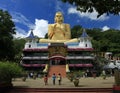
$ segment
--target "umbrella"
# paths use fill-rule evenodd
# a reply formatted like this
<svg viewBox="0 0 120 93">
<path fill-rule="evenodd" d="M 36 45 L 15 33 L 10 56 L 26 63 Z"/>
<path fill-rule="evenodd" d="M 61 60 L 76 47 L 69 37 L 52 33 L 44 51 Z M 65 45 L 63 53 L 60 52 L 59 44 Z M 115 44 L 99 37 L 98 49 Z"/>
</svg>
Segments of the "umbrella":
<svg viewBox="0 0 120 93">
<path fill-rule="evenodd" d="M 110 62 L 112 63 L 106 64 L 108 65 L 103 66 L 103 69 L 113 69 L 118 66 L 114 65 L 114 63 Z"/>
</svg>

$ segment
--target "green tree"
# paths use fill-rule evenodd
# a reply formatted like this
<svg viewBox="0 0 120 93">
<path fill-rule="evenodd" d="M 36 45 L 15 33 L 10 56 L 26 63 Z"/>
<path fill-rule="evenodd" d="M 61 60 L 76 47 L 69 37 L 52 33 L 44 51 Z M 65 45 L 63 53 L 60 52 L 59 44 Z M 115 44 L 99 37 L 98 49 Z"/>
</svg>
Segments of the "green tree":
<svg viewBox="0 0 120 93">
<path fill-rule="evenodd" d="M 82 35 L 82 30 L 83 30 L 82 26 L 78 25 L 74 26 L 71 30 L 71 38 L 76 38 L 80 37 L 81 33 Z"/>
<path fill-rule="evenodd" d="M 94 29 L 86 29 L 87 34 L 95 40 L 97 40 L 97 41 L 101 39 L 101 29 L 97 28 L 92 28 Z"/>
<path fill-rule="evenodd" d="M 14 58 L 16 62 L 20 62 L 21 56 L 22 55 L 22 51 L 24 47 L 26 41 L 23 37 L 23 39 L 16 39 L 12 40 L 14 41 L 14 48 L 15 54 L 15 58 Z"/>
<path fill-rule="evenodd" d="M 107 13 L 109 15 L 110 14 L 119 15 L 120 9 L 120 0 L 60 0 L 63 2 L 68 2 L 73 5 L 75 5 L 77 10 L 83 12 L 88 12 L 86 11 L 91 12 L 95 11 L 93 10 L 95 9 L 98 13 L 98 17 L 104 14 L 105 13 Z"/>
<path fill-rule="evenodd" d="M 96 28 L 92 28 L 94 29 L 86 29 L 87 34 L 91 37 L 92 37 L 92 42 L 93 48 L 94 48 L 96 52 L 105 52 L 110 51 L 114 53 L 112 54 L 117 54 L 117 56 L 120 52 L 120 48 L 119 50 L 120 46 L 120 41 L 119 36 L 120 38 L 120 32 L 119 30 L 111 29 L 103 32 L 102 29 Z M 80 37 L 81 33 L 82 35 L 83 30 L 82 26 L 76 25 L 78 26 L 74 26 L 71 30 L 72 38 L 76 38 Z"/>
<path fill-rule="evenodd" d="M 15 26 L 12 20 L 12 18 L 8 12 L 6 11 L 0 10 L 0 60 L 12 60 L 13 59 L 15 55 L 14 50 L 14 44 L 12 40 L 13 40 L 13 35 L 11 34 L 15 34 Z"/>
</svg>

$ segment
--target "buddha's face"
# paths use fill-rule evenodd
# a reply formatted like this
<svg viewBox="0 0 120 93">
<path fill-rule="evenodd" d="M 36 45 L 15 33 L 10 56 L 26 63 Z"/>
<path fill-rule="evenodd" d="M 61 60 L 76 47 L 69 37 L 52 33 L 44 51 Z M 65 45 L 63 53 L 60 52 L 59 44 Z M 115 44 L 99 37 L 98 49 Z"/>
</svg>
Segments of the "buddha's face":
<svg viewBox="0 0 120 93">
<path fill-rule="evenodd" d="M 55 16 L 55 22 L 58 23 L 62 23 L 63 21 L 63 16 L 61 12 L 57 12 Z"/>
</svg>

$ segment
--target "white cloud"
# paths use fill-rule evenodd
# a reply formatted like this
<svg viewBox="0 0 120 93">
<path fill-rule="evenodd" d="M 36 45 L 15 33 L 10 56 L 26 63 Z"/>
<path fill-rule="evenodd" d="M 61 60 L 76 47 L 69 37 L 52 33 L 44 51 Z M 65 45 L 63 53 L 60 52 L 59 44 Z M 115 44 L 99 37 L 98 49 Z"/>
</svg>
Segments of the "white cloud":
<svg viewBox="0 0 120 93">
<path fill-rule="evenodd" d="M 14 38 L 25 38 L 27 36 L 19 32 L 16 32 L 16 35 L 13 35 Z"/>
<path fill-rule="evenodd" d="M 44 38 L 45 35 L 48 31 L 48 21 L 43 19 L 35 19 L 35 23 L 33 31 L 34 35 L 35 35 L 39 37 Z M 16 27 L 16 35 L 14 35 L 15 38 L 19 38 L 17 37 L 22 38 L 23 38 L 27 37 L 30 33 L 30 30 L 27 32 L 24 30 L 18 27 Z"/>
<path fill-rule="evenodd" d="M 45 34 L 48 32 L 48 21 L 43 19 L 35 19 L 35 27 L 33 31 L 34 35 L 36 35 L 36 36 L 44 38 Z"/>
<path fill-rule="evenodd" d="M 11 12 L 13 22 L 16 23 L 20 23 L 18 24 L 25 25 L 23 26 L 27 28 L 30 29 L 34 28 L 34 24 L 29 21 L 25 16 L 20 13 L 16 12 Z M 18 25 L 17 24 L 16 31 L 16 35 L 14 35 L 15 38 L 19 38 L 17 37 L 21 38 L 25 38 L 27 34 L 28 31 L 24 31 L 26 30 L 22 28 Z"/>
<path fill-rule="evenodd" d="M 108 26 L 104 26 L 102 29 L 102 31 L 106 31 L 110 29 Z"/>
<path fill-rule="evenodd" d="M 98 14 L 95 9 L 92 13 L 87 12 L 85 13 L 82 12 L 82 14 L 79 10 L 78 12 L 75 7 L 70 7 L 68 10 L 68 14 L 76 14 L 80 17 L 86 17 L 92 20 L 97 20 L 101 21 L 106 20 L 109 18 L 106 14 L 101 15 L 98 19 L 97 17 Z"/>
<path fill-rule="evenodd" d="M 12 19 L 15 23 L 19 23 L 24 25 L 30 28 L 31 30 L 34 26 L 25 16 L 20 13 L 16 12 L 12 12 Z"/>
<path fill-rule="evenodd" d="M 24 30 L 18 27 L 16 27 L 16 34 L 12 36 L 14 36 L 16 38 L 25 38 L 27 34 L 28 33 Z"/>
<path fill-rule="evenodd" d="M 35 23 L 34 24 L 29 21 L 25 16 L 20 13 L 15 12 L 13 13 L 12 14 L 12 18 L 14 19 L 12 19 L 15 23 L 19 23 L 25 26 L 29 29 L 33 29 L 34 36 L 35 34 L 36 36 L 44 38 L 45 35 L 48 31 L 48 21 L 43 19 L 35 19 Z M 13 36 L 16 37 L 24 37 L 28 36 L 28 35 L 30 31 L 26 31 L 20 28 L 21 27 L 16 27 L 16 35 Z"/>
</svg>

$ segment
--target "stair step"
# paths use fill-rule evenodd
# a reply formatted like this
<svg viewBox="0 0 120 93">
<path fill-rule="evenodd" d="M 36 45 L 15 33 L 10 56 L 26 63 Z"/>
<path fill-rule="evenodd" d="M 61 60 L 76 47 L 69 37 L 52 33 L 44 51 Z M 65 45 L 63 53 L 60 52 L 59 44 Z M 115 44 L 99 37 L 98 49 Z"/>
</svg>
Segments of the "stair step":
<svg viewBox="0 0 120 93">
<path fill-rule="evenodd" d="M 87 93 L 85 92 L 90 93 L 112 93 L 112 88 L 14 88 L 8 93 L 24 93 L 22 92 L 26 93 L 30 93 L 34 92 L 32 93 L 38 92 L 42 93 L 41 92 L 43 93 L 48 92 L 52 92 L 50 93 L 55 92 L 53 93 L 57 92 L 55 93 L 62 92 L 67 93 L 68 92 L 72 93 L 77 92 L 82 93 L 80 92 L 84 93 L 83 92 Z"/>
<path fill-rule="evenodd" d="M 62 77 L 66 77 L 66 66 L 64 65 L 57 65 L 55 66 L 50 66 L 49 72 L 49 76 L 50 78 L 53 74 L 54 73 L 57 75 L 60 73 Z"/>
</svg>

